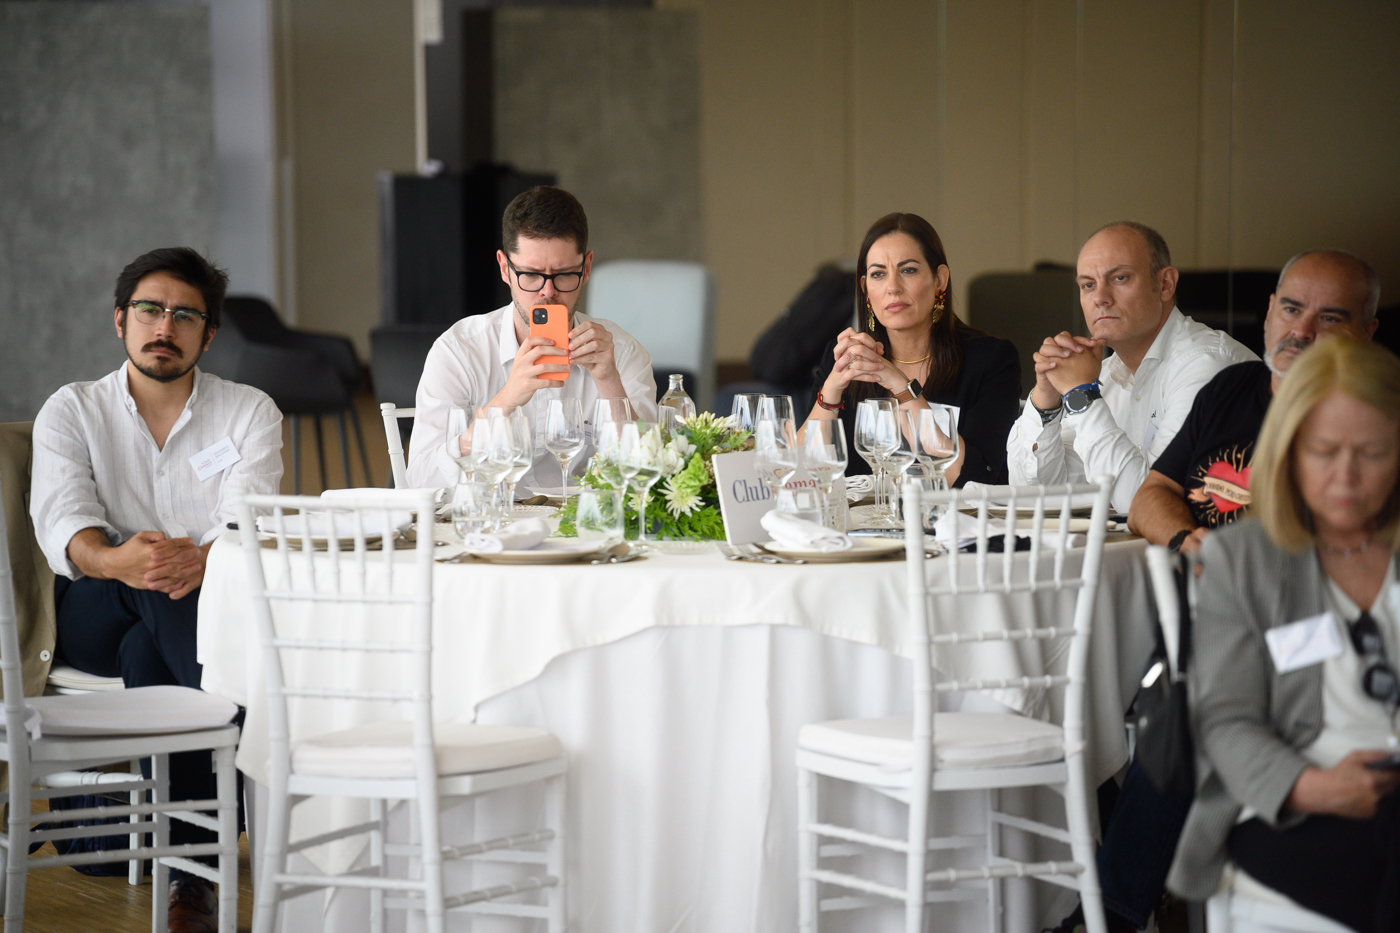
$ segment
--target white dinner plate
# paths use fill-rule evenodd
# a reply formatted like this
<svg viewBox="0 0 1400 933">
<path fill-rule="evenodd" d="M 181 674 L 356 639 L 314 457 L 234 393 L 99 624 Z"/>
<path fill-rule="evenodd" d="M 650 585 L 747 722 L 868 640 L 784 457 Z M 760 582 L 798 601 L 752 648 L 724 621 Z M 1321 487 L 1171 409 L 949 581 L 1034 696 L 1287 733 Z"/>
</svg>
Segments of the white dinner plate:
<svg viewBox="0 0 1400 933">
<path fill-rule="evenodd" d="M 508 550 L 490 554 L 469 552 L 462 552 L 470 560 L 504 564 L 545 564 L 574 562 L 588 558 L 607 550 L 607 541 L 579 541 L 575 539 L 560 539 L 546 538 L 538 547 L 528 550 Z"/>
<path fill-rule="evenodd" d="M 800 559 L 810 562 L 847 562 L 873 560 L 903 553 L 905 546 L 903 540 L 888 539 L 852 538 L 853 545 L 849 550 L 825 552 L 813 547 L 794 547 L 781 545 L 775 542 L 762 543 L 758 546 L 778 556 L 794 559 Z"/>
</svg>

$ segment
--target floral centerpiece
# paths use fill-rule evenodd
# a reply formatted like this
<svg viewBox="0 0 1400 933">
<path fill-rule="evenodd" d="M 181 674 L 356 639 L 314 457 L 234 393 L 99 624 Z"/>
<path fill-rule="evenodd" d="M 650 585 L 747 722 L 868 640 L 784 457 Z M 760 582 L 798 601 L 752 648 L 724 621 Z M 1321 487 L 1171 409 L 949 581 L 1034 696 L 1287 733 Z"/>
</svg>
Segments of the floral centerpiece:
<svg viewBox="0 0 1400 933">
<path fill-rule="evenodd" d="M 667 539 L 722 540 L 725 534 L 712 462 L 713 454 L 743 450 L 751 432 L 735 429 L 733 417 L 722 417 L 706 412 L 675 422 L 675 429 L 667 437 L 659 424 L 653 427 L 642 437 L 642 456 L 660 471 L 660 478 L 647 496 L 646 511 L 648 534 Z M 626 500 L 626 529 L 629 539 L 636 536 L 641 495 L 629 490 Z M 560 514 L 559 534 L 567 536 L 576 535 L 575 522 L 577 499 L 570 501 Z M 613 488 L 600 472 L 595 460 L 581 478 L 581 486 L 599 489 Z"/>
</svg>

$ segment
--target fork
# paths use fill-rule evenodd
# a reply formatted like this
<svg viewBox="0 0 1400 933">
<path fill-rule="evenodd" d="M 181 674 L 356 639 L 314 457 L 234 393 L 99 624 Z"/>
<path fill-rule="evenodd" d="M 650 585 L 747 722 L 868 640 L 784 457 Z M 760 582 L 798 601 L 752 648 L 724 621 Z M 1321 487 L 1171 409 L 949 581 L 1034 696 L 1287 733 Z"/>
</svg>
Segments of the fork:
<svg viewBox="0 0 1400 933">
<path fill-rule="evenodd" d="M 717 547 L 720 552 L 727 560 L 736 561 L 743 561 L 762 562 L 759 558 L 741 552 L 735 547 L 725 542 L 717 542 Z"/>
<path fill-rule="evenodd" d="M 747 544 L 738 546 L 742 553 L 750 554 L 756 559 L 767 563 L 790 564 L 800 565 L 806 563 L 805 559 L 794 559 L 783 557 L 754 544 Z"/>
</svg>

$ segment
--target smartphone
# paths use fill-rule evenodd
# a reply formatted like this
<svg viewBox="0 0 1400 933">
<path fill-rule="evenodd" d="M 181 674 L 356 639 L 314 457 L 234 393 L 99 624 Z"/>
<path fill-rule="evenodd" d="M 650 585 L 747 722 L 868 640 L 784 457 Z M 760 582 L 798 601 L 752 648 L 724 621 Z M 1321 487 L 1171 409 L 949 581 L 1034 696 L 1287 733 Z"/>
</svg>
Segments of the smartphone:
<svg viewBox="0 0 1400 933">
<path fill-rule="evenodd" d="M 546 364 L 569 364 L 568 348 L 569 342 L 569 311 L 564 305 L 537 305 L 532 308 L 529 332 L 531 337 L 542 337 L 552 340 L 555 346 L 564 348 L 564 355 L 551 355 L 541 357 L 539 361 Z M 547 372 L 539 377 L 562 382 L 568 379 L 569 372 Z"/>
<path fill-rule="evenodd" d="M 1365 767 L 1372 770 L 1400 770 L 1400 752 L 1395 752 L 1384 758 L 1374 760 L 1366 763 Z"/>
</svg>

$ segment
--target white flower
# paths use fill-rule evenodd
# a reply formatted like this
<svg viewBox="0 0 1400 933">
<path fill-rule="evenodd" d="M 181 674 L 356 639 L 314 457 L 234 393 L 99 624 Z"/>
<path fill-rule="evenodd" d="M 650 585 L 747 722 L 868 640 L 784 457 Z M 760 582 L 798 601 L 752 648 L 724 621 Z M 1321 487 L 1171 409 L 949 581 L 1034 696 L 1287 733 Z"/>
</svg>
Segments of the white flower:
<svg viewBox="0 0 1400 933">
<path fill-rule="evenodd" d="M 660 456 L 663 477 L 668 478 L 674 475 L 685 467 L 696 448 L 682 435 L 676 435 L 667 443 Z"/>
<path fill-rule="evenodd" d="M 669 482 L 665 485 L 664 496 L 667 510 L 674 517 L 679 518 L 682 514 L 689 515 L 701 504 L 701 498 L 698 494 L 690 493 L 678 493 Z"/>
</svg>

